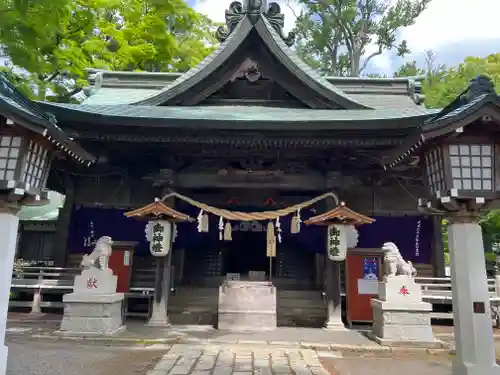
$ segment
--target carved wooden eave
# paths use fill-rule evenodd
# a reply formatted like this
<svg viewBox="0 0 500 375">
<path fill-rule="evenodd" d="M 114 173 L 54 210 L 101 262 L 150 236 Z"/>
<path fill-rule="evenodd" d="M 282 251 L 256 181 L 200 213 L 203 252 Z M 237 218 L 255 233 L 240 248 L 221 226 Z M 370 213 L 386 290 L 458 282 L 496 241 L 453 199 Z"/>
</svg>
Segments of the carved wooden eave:
<svg viewBox="0 0 500 375">
<path fill-rule="evenodd" d="M 273 2 L 265 12 L 261 0 L 247 0 L 245 5 L 236 1 L 230 4 L 230 9 L 226 12 L 227 30 L 219 29 L 218 36 L 223 41 L 217 49 L 199 64 L 181 76 L 162 90 L 132 104 L 139 105 L 196 105 L 218 90 L 231 79 L 250 53 L 257 54 L 262 69 L 272 71 L 272 75 L 276 82 L 305 104 L 311 108 L 325 108 L 364 109 L 373 108 L 354 100 L 338 89 L 305 64 L 289 47 L 294 41 L 294 35 L 284 36 L 282 31 L 283 15 L 278 4 Z"/>
<path fill-rule="evenodd" d="M 500 97 L 496 94 L 493 83 L 489 77 L 483 76 L 479 76 L 472 80 L 468 88 L 453 101 L 453 102 L 408 135 L 404 140 L 401 146 L 392 151 L 393 152 L 382 160 L 382 166 L 387 170 L 393 168 L 407 160 L 415 154 L 419 152 L 422 147 L 436 140 L 461 134 L 466 127 L 473 126 L 478 123 L 477 120 L 481 120 L 482 123 L 493 123 L 500 124 Z"/>
<path fill-rule="evenodd" d="M 195 220 L 189 216 L 174 209 L 168 206 L 157 198 L 154 202 L 143 207 L 124 213 L 125 216 L 129 218 L 143 219 L 146 220 L 165 220 L 173 222 L 192 222 Z"/>
<path fill-rule="evenodd" d="M 344 202 L 341 202 L 337 207 L 324 213 L 310 218 L 304 221 L 305 224 L 310 225 L 329 225 L 334 224 L 355 225 L 370 224 L 376 221 L 374 219 L 354 211 L 350 209 L 346 206 Z"/>
<path fill-rule="evenodd" d="M 163 144 L 185 144 L 186 146 L 197 145 L 216 145 L 242 148 L 260 146 L 264 148 L 276 149 L 277 146 L 281 149 L 294 149 L 307 148 L 315 150 L 328 149 L 332 147 L 368 147 L 399 146 L 402 142 L 402 137 L 395 136 L 389 133 L 380 132 L 378 136 L 364 136 L 354 134 L 344 137 L 328 137 L 318 138 L 316 135 L 312 136 L 306 136 L 300 139 L 284 136 L 279 139 L 258 139 L 235 135 L 226 137 L 222 136 L 197 136 L 167 135 L 124 133 L 105 133 L 93 131 L 86 131 L 68 130 L 68 133 L 81 141 L 89 140 L 103 142 L 112 142 L 116 141 L 123 142 L 140 143 Z"/>
</svg>

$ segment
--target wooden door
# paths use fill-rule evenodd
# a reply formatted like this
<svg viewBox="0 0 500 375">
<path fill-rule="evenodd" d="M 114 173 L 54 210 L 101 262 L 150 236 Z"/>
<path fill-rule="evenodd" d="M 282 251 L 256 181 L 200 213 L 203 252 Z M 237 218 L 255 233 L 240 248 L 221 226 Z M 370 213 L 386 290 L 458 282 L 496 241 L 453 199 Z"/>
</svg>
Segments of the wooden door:
<svg viewBox="0 0 500 375">
<path fill-rule="evenodd" d="M 112 254 L 109 259 L 109 266 L 113 271 L 114 275 L 117 276 L 117 293 L 125 293 L 129 292 L 131 277 L 132 269 L 133 249 L 129 248 L 113 248 Z"/>
</svg>

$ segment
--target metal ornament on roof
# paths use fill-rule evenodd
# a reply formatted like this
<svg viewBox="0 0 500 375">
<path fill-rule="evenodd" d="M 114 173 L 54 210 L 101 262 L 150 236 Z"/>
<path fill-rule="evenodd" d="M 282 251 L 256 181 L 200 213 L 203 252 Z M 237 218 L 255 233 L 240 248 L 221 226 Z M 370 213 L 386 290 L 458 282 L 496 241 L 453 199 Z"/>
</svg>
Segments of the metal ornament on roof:
<svg viewBox="0 0 500 375">
<path fill-rule="evenodd" d="M 226 26 L 227 27 L 221 26 L 217 29 L 216 34 L 217 39 L 223 43 L 236 28 L 240 21 L 246 16 L 254 25 L 263 14 L 269 23 L 282 39 L 287 46 L 292 46 L 295 41 L 295 32 L 289 32 L 288 36 L 285 35 L 283 30 L 284 26 L 284 15 L 279 4 L 275 2 L 270 3 L 266 11 L 264 11 L 265 5 L 262 0 L 247 0 L 245 5 L 238 1 L 233 1 L 225 12 Z"/>
</svg>

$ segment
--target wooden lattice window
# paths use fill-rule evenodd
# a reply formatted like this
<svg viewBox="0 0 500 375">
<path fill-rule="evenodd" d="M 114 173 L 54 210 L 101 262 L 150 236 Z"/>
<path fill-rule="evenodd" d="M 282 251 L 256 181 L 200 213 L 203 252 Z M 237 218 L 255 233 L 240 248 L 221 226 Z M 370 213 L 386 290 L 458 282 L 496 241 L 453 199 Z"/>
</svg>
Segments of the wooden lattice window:
<svg viewBox="0 0 500 375">
<path fill-rule="evenodd" d="M 487 145 L 473 144 L 471 145 L 465 144 L 463 145 L 450 145 L 449 147 L 452 179 L 453 183 L 453 188 L 467 190 L 493 191 L 493 145 Z"/>
<path fill-rule="evenodd" d="M 19 162 L 20 152 L 22 142 L 22 138 L 18 136 L 4 135 L 0 135 L 0 180 L 15 180 L 15 173 Z"/>
</svg>

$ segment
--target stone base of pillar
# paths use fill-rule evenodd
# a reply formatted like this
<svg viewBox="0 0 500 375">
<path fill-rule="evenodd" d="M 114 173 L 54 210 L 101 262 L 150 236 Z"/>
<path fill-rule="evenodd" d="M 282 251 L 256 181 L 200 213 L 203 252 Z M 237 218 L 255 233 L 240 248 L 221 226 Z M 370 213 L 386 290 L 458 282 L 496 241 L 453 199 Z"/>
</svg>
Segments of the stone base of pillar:
<svg viewBox="0 0 500 375">
<path fill-rule="evenodd" d="M 163 301 L 159 303 L 155 302 L 153 304 L 151 317 L 148 322 L 147 325 L 153 327 L 162 327 L 167 328 L 171 327 L 171 323 L 170 322 L 166 311 L 165 310 L 164 303 Z"/>
<path fill-rule="evenodd" d="M 382 345 L 393 346 L 415 346 L 431 348 L 438 348 L 443 346 L 442 342 L 435 339 L 431 326 L 430 313 L 432 310 L 432 305 L 422 301 L 421 289 L 420 285 L 416 284 L 414 278 L 406 276 L 392 276 L 384 278 L 384 281 L 379 284 L 379 299 L 372 299 L 371 304 L 373 311 L 373 322 L 372 331 L 370 337 L 378 343 Z"/>
<path fill-rule="evenodd" d="M 329 331 L 347 331 L 347 329 L 342 321 L 338 321 L 337 319 L 331 319 L 326 322 L 324 328 L 322 329 Z"/>
<path fill-rule="evenodd" d="M 479 365 L 470 363 L 466 364 L 455 358 L 453 361 L 452 370 L 452 375 L 500 375 L 500 368 L 497 364 L 493 363 L 489 366 Z"/>
<path fill-rule="evenodd" d="M 169 328 L 172 326 L 168 319 L 164 320 L 160 319 L 154 319 L 152 318 L 148 321 L 147 326 L 153 327 L 157 327 L 161 328 L 161 327 L 165 328 Z"/>
</svg>

